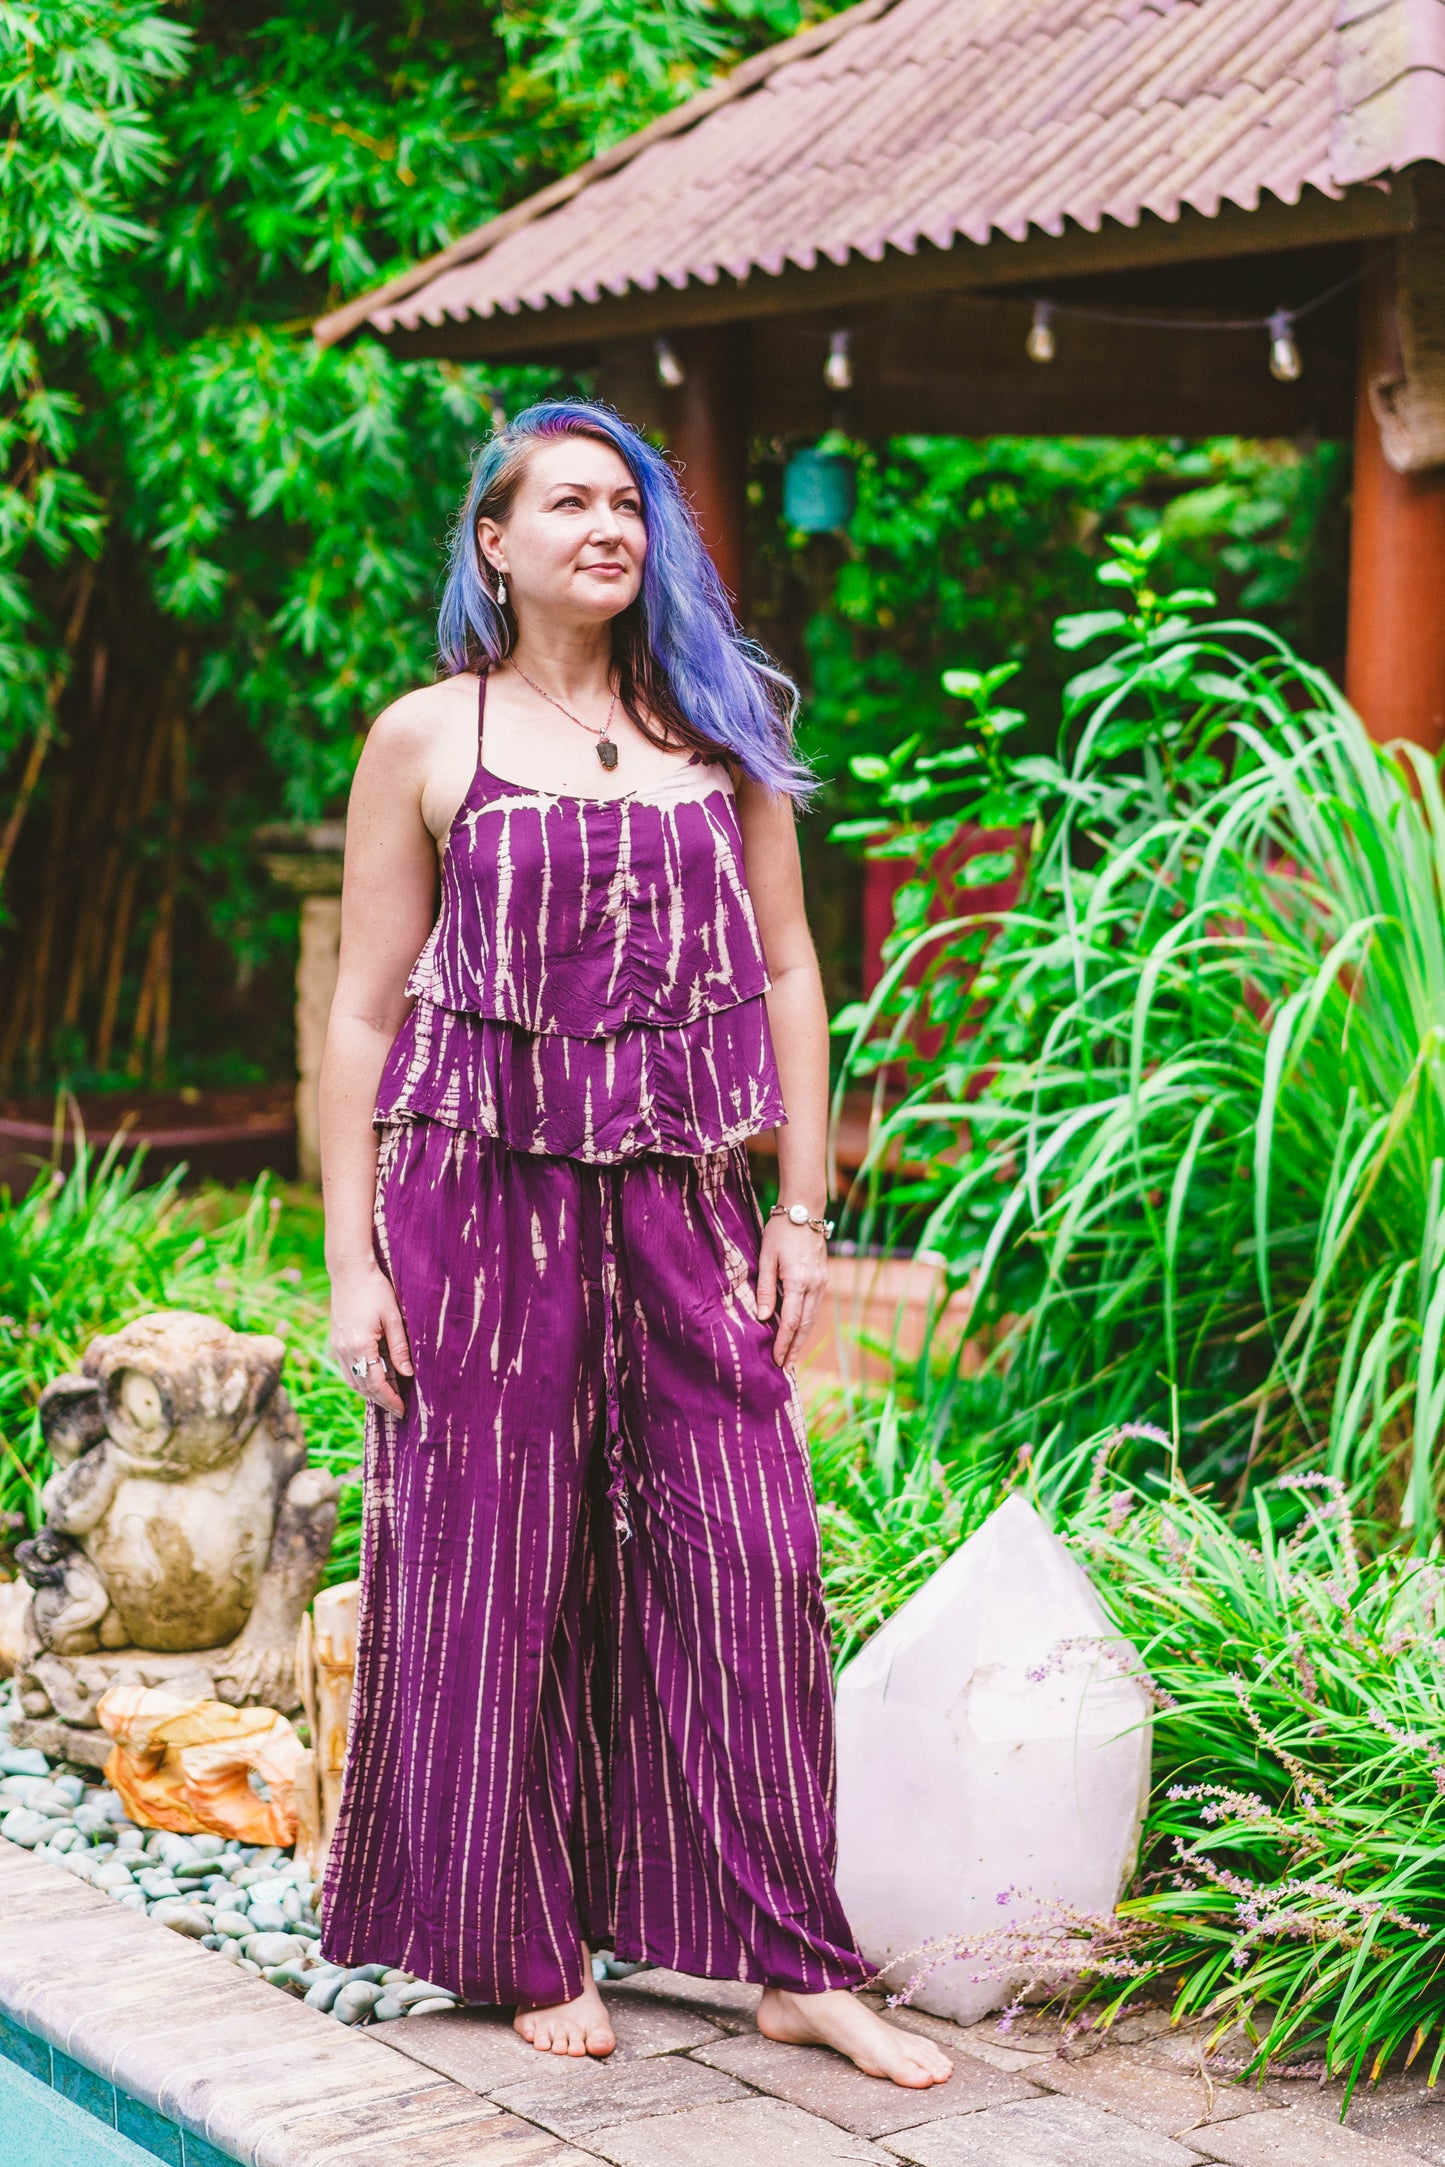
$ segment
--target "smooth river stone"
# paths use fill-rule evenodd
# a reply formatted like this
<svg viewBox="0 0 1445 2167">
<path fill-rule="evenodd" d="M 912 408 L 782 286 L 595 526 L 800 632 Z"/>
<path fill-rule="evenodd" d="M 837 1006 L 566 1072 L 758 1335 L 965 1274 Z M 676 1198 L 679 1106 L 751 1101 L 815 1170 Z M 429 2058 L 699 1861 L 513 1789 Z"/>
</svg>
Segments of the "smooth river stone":
<svg viewBox="0 0 1445 2167">
<path fill-rule="evenodd" d="M 0 1819 L 0 1835 L 22 1847 L 33 1849 L 64 1824 L 48 1816 L 24 1807 L 17 1807 Z"/>
<path fill-rule="evenodd" d="M 991 1963 L 990 1936 L 1048 1911 L 1051 1900 L 1094 1915 L 1111 1912 L 1133 1868 L 1150 1776 L 1149 1710 L 1137 1654 L 1112 1632 L 1086 1574 L 1022 1497 L 1011 1495 L 874 1637 L 841 1674 L 837 1691 L 839 1892 L 865 1957 L 881 1969 L 927 1944 L 958 1936 L 972 1953 L 946 1955 L 911 1997 L 918 2008 L 967 2024 L 1008 2003 L 1025 1977 L 975 1977 Z M 901 1986 L 919 1966 L 911 1956 L 889 1983 Z"/>
<path fill-rule="evenodd" d="M 248 1959 L 263 1968 L 277 1966 L 302 1953 L 306 1946 L 305 1942 L 288 1934 L 276 1933 L 252 1933 L 244 1944 L 244 1952 Z"/>
<path fill-rule="evenodd" d="M 191 1938 L 198 1939 L 212 1931 L 210 1916 L 199 1907 L 166 1898 L 150 1906 L 148 1915 L 152 1921 Z"/>
<path fill-rule="evenodd" d="M 0 1771 L 6 1776 L 30 1776 L 47 1778 L 49 1774 L 49 1764 L 44 1754 L 34 1748 L 5 1747 L 0 1753 Z"/>
<path fill-rule="evenodd" d="M 293 1922 L 278 1903 L 257 1903 L 253 1901 L 249 1906 L 249 1915 L 253 1930 L 259 1933 L 283 1934 L 288 1931 Z"/>
<path fill-rule="evenodd" d="M 133 1888 L 135 1884 L 129 1868 L 119 1859 L 104 1860 L 91 1869 L 89 1878 L 95 1887 L 108 1891 Z"/>
</svg>

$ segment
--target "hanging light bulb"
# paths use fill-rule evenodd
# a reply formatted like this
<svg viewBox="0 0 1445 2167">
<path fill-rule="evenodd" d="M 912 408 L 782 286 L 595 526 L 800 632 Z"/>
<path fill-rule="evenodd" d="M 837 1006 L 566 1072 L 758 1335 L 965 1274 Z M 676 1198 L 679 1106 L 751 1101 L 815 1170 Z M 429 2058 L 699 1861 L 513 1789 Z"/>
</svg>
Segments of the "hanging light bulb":
<svg viewBox="0 0 1445 2167">
<path fill-rule="evenodd" d="M 1270 372 L 1276 380 L 1287 383 L 1294 382 L 1301 377 L 1303 368 L 1302 359 L 1294 334 L 1294 318 L 1290 311 L 1280 309 L 1273 313 L 1267 322 L 1270 341 Z"/>
<path fill-rule="evenodd" d="M 1034 303 L 1031 323 L 1025 345 L 1026 355 L 1034 362 L 1043 364 L 1055 360 L 1056 343 L 1053 325 L 1053 305 L 1043 300 Z"/>
<path fill-rule="evenodd" d="M 668 340 L 659 336 L 654 343 L 654 349 L 658 379 L 667 389 L 677 389 L 685 382 L 686 373 L 682 363 Z"/>
<path fill-rule="evenodd" d="M 831 335 L 829 352 L 823 374 L 827 388 L 837 393 L 851 389 L 854 379 L 850 353 L 850 333 L 846 330 L 838 330 Z"/>
</svg>

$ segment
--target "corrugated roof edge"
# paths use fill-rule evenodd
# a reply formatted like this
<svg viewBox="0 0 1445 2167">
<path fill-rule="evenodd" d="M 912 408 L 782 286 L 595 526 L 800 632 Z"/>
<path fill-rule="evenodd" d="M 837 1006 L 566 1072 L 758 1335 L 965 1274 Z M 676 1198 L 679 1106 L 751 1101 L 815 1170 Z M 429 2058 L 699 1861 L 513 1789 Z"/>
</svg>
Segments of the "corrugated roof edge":
<svg viewBox="0 0 1445 2167">
<path fill-rule="evenodd" d="M 778 68 L 822 50 L 853 28 L 888 14 L 899 0 L 859 0 L 859 4 L 739 64 L 727 77 L 577 169 L 355 301 L 316 320 L 311 335 L 322 347 L 341 343 L 363 328 L 377 311 L 405 297 L 439 273 L 476 259 L 519 229 L 563 205 L 593 181 L 621 167 L 652 144 L 687 131 L 717 109 L 766 81 Z"/>
</svg>

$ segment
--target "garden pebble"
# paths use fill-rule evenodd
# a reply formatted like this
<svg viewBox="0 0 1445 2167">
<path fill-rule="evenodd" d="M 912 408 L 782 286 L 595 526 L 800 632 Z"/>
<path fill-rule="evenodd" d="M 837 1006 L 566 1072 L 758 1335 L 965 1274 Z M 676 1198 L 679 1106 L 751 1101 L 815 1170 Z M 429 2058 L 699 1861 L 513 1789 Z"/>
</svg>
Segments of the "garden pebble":
<svg viewBox="0 0 1445 2167">
<path fill-rule="evenodd" d="M 382 1997 L 381 1986 L 362 1980 L 352 1980 L 342 1987 L 332 2007 L 332 2014 L 345 2024 L 352 2025 L 371 2012 Z"/>
<path fill-rule="evenodd" d="M 149 1918 L 182 1934 L 198 1939 L 210 1932 L 212 1923 L 206 1912 L 199 1907 L 183 1903 L 166 1900 L 149 1907 Z"/>
<path fill-rule="evenodd" d="M 214 1929 L 218 1935 L 239 1940 L 245 1940 L 254 1930 L 250 1921 L 246 1916 L 232 1909 L 217 1908 L 214 1919 Z"/>
<path fill-rule="evenodd" d="M 94 1886 L 104 1890 L 118 1890 L 131 1888 L 135 1886 L 130 1869 L 122 1860 L 116 1858 L 103 1861 L 92 1869 L 90 1877 Z"/>
<path fill-rule="evenodd" d="M 258 1903 L 253 1900 L 249 1906 L 249 1914 L 254 1931 L 267 1934 L 281 1934 L 287 1932 L 292 1922 L 280 1905 L 269 1903 Z"/>
<path fill-rule="evenodd" d="M 46 1838 L 55 1824 L 46 1816 L 27 1807 L 21 1807 L 8 1812 L 0 1822 L 0 1835 L 25 1848 L 34 1848 Z"/>
<path fill-rule="evenodd" d="M 43 1792 L 47 1787 L 46 1780 L 33 1774 L 8 1776 L 0 1781 L 0 1801 L 30 1806 L 37 1794 Z"/>
<path fill-rule="evenodd" d="M 283 1963 L 300 1952 L 302 1944 L 288 1934 L 276 1932 L 253 1934 L 243 1945 L 246 1956 L 263 1968 Z"/>
<path fill-rule="evenodd" d="M 0 1770 L 7 1776 L 29 1776 L 49 1777 L 49 1764 L 44 1754 L 36 1749 L 7 1747 L 0 1751 Z"/>
</svg>

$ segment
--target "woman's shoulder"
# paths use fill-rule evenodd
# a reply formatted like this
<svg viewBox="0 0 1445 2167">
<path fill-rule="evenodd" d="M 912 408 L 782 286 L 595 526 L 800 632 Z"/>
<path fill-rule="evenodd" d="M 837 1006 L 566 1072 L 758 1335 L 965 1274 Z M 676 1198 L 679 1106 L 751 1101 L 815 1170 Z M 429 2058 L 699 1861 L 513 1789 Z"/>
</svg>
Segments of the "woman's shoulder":
<svg viewBox="0 0 1445 2167">
<path fill-rule="evenodd" d="M 388 765 L 406 765 L 435 753 L 440 741 L 462 726 L 474 737 L 478 697 L 478 682 L 474 674 L 467 673 L 420 686 L 400 695 L 378 714 L 367 733 L 367 749 L 374 765 L 379 759 Z"/>
</svg>

